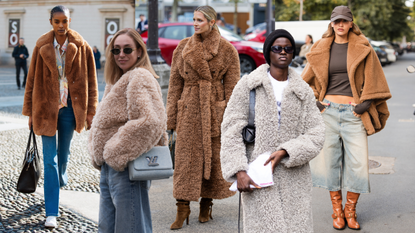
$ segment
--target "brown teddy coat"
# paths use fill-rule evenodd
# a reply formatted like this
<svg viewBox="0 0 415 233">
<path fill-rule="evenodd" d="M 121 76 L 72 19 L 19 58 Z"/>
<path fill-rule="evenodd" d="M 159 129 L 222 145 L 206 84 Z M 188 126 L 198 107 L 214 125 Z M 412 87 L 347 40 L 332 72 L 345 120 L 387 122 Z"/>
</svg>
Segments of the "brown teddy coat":
<svg viewBox="0 0 415 233">
<path fill-rule="evenodd" d="M 202 41 L 201 37 L 196 34 L 181 41 L 174 52 L 167 101 L 167 129 L 176 130 L 177 134 L 175 157 L 174 186 L 173 196 L 177 199 L 196 201 L 201 197 L 217 199 L 221 199 L 231 196 L 234 192 L 229 191 L 230 184 L 223 179 L 221 170 L 220 157 L 220 128 L 224 111 L 233 89 L 240 78 L 239 58 L 236 49 L 227 41 L 221 37 L 217 30 L 213 29 L 209 35 Z"/>
<path fill-rule="evenodd" d="M 361 103 L 366 100 L 374 100 L 368 110 L 360 116 L 368 135 L 371 135 L 383 129 L 390 114 L 386 102 L 387 99 L 391 98 L 391 94 L 382 68 L 376 53 L 364 35 L 357 35 L 351 32 L 349 35 L 349 42 L 347 54 L 347 70 L 354 101 L 357 104 Z M 326 93 L 329 80 L 329 72 L 330 51 L 334 36 L 328 38 L 324 38 L 316 42 L 311 49 L 306 55 L 308 63 L 302 74 L 303 79 L 310 85 L 314 92 L 315 97 L 322 102 Z"/>
<path fill-rule="evenodd" d="M 167 140 L 166 127 L 166 122 L 167 118 L 162 98 L 161 89 L 157 81 L 149 71 L 143 68 L 137 68 L 126 73 L 113 85 L 107 84 L 105 89 L 104 96 L 98 107 L 90 132 L 88 142 L 88 148 L 91 158 L 92 164 L 95 168 L 100 169 L 104 162 L 117 171 L 123 171 L 129 162 L 133 160 L 157 145 L 166 145 Z"/>
<path fill-rule="evenodd" d="M 32 116 L 33 127 L 34 131 L 37 135 L 51 136 L 56 135 L 59 107 L 59 98 L 60 92 L 59 88 L 58 71 L 56 64 L 56 59 L 54 45 L 54 31 L 52 30 L 39 38 L 34 49 L 28 74 L 22 114 L 28 116 Z M 97 82 L 93 52 L 87 42 L 75 30 L 69 30 L 67 34 L 68 40 L 68 44 L 66 53 L 65 68 L 66 75 L 68 82 L 68 87 L 72 102 L 76 123 L 75 131 L 81 132 L 85 125 L 87 115 L 95 115 L 96 108 L 98 104 L 98 95 Z"/>
</svg>

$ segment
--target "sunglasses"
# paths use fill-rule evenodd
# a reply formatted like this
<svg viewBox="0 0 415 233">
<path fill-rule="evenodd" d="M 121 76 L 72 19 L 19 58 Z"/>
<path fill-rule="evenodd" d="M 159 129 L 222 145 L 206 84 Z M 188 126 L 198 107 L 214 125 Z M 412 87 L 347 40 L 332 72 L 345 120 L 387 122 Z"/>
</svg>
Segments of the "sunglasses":
<svg viewBox="0 0 415 233">
<path fill-rule="evenodd" d="M 294 51 L 294 47 L 290 46 L 285 47 L 277 46 L 272 46 L 271 49 L 272 52 L 277 53 L 281 53 L 284 48 L 284 51 L 289 54 L 292 54 Z"/>
<path fill-rule="evenodd" d="M 124 48 L 123 51 L 125 54 L 130 54 L 135 50 L 138 48 L 132 49 L 134 48 Z M 119 55 L 121 53 L 121 49 L 117 48 L 115 48 L 110 51 L 115 55 Z"/>
</svg>

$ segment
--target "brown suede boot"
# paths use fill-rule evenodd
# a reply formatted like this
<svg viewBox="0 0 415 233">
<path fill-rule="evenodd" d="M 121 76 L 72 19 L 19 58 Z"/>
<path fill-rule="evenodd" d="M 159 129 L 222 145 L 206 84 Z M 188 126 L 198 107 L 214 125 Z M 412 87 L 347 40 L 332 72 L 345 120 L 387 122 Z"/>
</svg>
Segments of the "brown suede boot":
<svg viewBox="0 0 415 233">
<path fill-rule="evenodd" d="M 341 190 L 337 191 L 330 191 L 330 194 L 333 208 L 333 212 L 332 216 L 333 220 L 333 227 L 337 230 L 342 230 L 345 228 L 345 224 L 344 215 L 342 207 L 342 195 Z"/>
<path fill-rule="evenodd" d="M 200 207 L 199 222 L 204 223 L 209 221 L 209 218 L 212 219 L 212 205 L 213 207 L 212 199 L 210 198 L 202 198 L 200 202 Z"/>
<path fill-rule="evenodd" d="M 189 207 L 190 202 L 188 201 L 181 200 L 177 200 L 177 204 L 176 202 L 177 208 L 177 213 L 175 222 L 171 225 L 170 229 L 173 230 L 174 230 L 182 228 L 184 221 L 185 219 L 188 226 L 189 222 L 189 216 L 191 212 L 190 209 L 190 205 Z"/>
<path fill-rule="evenodd" d="M 359 193 L 347 192 L 347 202 L 346 202 L 344 211 L 347 223 L 349 228 L 355 230 L 360 230 L 360 226 L 356 219 L 357 217 L 356 211 L 356 207 L 357 201 L 360 195 Z"/>
</svg>

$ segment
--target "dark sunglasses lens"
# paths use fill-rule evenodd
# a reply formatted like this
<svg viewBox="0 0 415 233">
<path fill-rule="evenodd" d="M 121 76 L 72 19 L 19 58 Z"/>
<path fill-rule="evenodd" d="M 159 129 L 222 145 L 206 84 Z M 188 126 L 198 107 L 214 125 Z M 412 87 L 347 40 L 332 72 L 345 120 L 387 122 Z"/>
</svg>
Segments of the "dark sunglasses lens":
<svg viewBox="0 0 415 233">
<path fill-rule="evenodd" d="M 276 53 L 280 53 L 282 51 L 282 47 L 280 46 L 272 46 L 271 49 L 272 52 Z"/>
<path fill-rule="evenodd" d="M 118 49 L 115 48 L 110 51 L 115 55 L 119 55 L 121 51 L 122 50 Z"/>
<path fill-rule="evenodd" d="M 290 54 L 294 52 L 294 48 L 289 46 L 284 48 L 285 52 Z"/>
<path fill-rule="evenodd" d="M 124 48 L 123 51 L 125 54 L 131 54 L 133 51 L 133 49 L 131 48 Z"/>
</svg>

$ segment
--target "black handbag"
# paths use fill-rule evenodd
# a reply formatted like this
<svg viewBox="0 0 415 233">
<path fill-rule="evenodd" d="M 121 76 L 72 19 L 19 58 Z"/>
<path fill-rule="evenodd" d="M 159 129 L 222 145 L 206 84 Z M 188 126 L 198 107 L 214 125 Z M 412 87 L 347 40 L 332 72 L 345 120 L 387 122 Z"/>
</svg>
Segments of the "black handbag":
<svg viewBox="0 0 415 233">
<path fill-rule="evenodd" d="M 30 133 L 29 138 L 22 166 L 22 168 L 17 184 L 17 191 L 24 193 L 31 193 L 35 192 L 37 185 L 39 179 L 41 175 L 41 166 L 34 132 L 32 127 Z M 34 143 L 31 146 L 31 140 Z"/>
<path fill-rule="evenodd" d="M 242 133 L 243 139 L 246 144 L 249 144 L 254 142 L 255 140 L 255 125 L 254 121 L 255 117 L 255 93 L 256 95 L 255 89 L 253 89 L 250 91 L 249 108 L 249 112 L 248 125 L 243 128 Z"/>
</svg>

